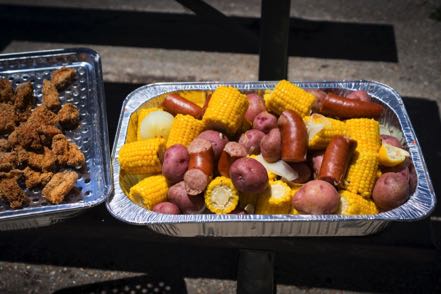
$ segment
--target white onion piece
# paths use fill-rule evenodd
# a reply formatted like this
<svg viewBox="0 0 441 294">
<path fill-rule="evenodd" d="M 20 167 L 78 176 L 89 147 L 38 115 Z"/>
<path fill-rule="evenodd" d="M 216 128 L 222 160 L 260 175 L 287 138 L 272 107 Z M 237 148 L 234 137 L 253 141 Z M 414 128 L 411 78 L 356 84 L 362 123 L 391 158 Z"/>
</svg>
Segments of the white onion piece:
<svg viewBox="0 0 441 294">
<path fill-rule="evenodd" d="M 174 119 L 173 115 L 165 111 L 160 110 L 154 111 L 148 114 L 142 121 L 140 127 L 140 135 L 141 139 L 146 139 L 150 138 L 161 137 L 167 139 Z"/>
<path fill-rule="evenodd" d="M 324 123 L 320 122 L 321 123 L 311 120 L 313 119 L 306 121 L 305 124 L 307 131 L 308 136 L 308 140 L 310 140 L 317 134 L 324 129 L 325 125 Z"/>
<path fill-rule="evenodd" d="M 272 163 L 267 162 L 262 156 L 261 153 L 254 158 L 258 161 L 265 167 L 267 171 L 270 171 L 277 175 L 282 177 L 288 180 L 288 181 L 292 181 L 298 178 L 299 176 L 298 174 L 289 164 L 282 160 Z"/>
</svg>

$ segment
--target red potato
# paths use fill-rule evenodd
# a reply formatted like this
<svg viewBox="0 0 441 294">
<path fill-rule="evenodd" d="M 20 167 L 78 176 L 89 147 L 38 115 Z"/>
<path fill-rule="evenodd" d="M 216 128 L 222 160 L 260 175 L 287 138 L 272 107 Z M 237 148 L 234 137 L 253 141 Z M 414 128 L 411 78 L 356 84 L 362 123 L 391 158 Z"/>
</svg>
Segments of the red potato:
<svg viewBox="0 0 441 294">
<path fill-rule="evenodd" d="M 383 211 L 391 210 L 397 207 L 406 202 L 410 195 L 409 190 L 409 180 L 406 176 L 401 173 L 384 173 L 376 182 L 372 194 L 372 198 L 376 205 Z"/>
<path fill-rule="evenodd" d="M 272 163 L 277 161 L 280 160 L 281 156 L 281 137 L 280 130 L 277 128 L 273 128 L 270 132 L 263 137 L 260 143 L 260 150 L 263 157 L 267 162 Z"/>
<path fill-rule="evenodd" d="M 189 154 L 185 146 L 179 144 L 175 144 L 167 149 L 164 155 L 162 167 L 162 173 L 164 176 L 171 184 L 176 183 L 182 180 L 186 171 L 187 171 L 189 160 Z"/>
<path fill-rule="evenodd" d="M 324 151 L 319 151 L 321 152 L 314 153 L 314 154 L 312 157 L 312 163 L 314 175 L 316 177 L 318 177 L 321 167 L 324 155 Z"/>
<path fill-rule="evenodd" d="M 292 163 L 290 164 L 289 164 L 298 175 L 298 176 L 299 177 L 292 181 L 294 183 L 301 184 L 305 183 L 309 181 L 312 175 L 312 171 L 308 164 L 304 163 Z"/>
<path fill-rule="evenodd" d="M 361 90 L 351 91 L 347 96 L 346 94 L 346 98 L 351 99 L 363 101 L 367 102 L 371 102 L 371 98 L 368 94 L 367 91 Z"/>
<path fill-rule="evenodd" d="M 263 132 L 255 129 L 251 129 L 242 134 L 239 140 L 239 143 L 243 145 L 246 149 L 248 154 L 259 154 L 260 152 L 260 143 L 262 139 L 265 135 Z"/>
<path fill-rule="evenodd" d="M 265 104 L 263 98 L 255 93 L 251 93 L 246 95 L 249 103 L 249 105 L 244 117 L 246 121 L 251 124 L 253 123 L 255 117 L 260 113 L 266 110 Z"/>
<path fill-rule="evenodd" d="M 222 133 L 217 131 L 211 130 L 206 130 L 199 134 L 197 138 L 208 140 L 211 143 L 214 153 L 215 160 L 218 160 L 221 154 L 221 153 L 225 146 L 229 141 L 227 137 Z"/>
<path fill-rule="evenodd" d="M 386 143 L 387 144 L 394 146 L 394 147 L 403 148 L 403 147 L 399 139 L 393 136 L 387 135 L 381 135 L 382 144 Z"/>
<path fill-rule="evenodd" d="M 162 202 L 157 204 L 153 207 L 153 211 L 158 213 L 167 214 L 179 214 L 181 213 L 179 209 L 174 203 L 168 202 Z"/>
<path fill-rule="evenodd" d="M 174 185 L 169 188 L 167 196 L 169 202 L 173 203 L 179 208 L 182 213 L 187 214 L 197 214 L 201 212 L 204 208 L 204 200 L 203 196 L 189 196 L 186 191 L 185 187 L 185 183 L 186 182 L 182 181 Z"/>
<path fill-rule="evenodd" d="M 230 170 L 230 177 L 238 191 L 247 193 L 258 193 L 263 192 L 266 188 L 268 184 L 268 175 L 266 170 L 264 166 L 256 160 L 251 158 L 244 157 L 237 160 L 231 165 Z"/>
<path fill-rule="evenodd" d="M 277 117 L 270 113 L 266 111 L 265 111 L 258 114 L 253 121 L 253 128 L 261 131 L 266 134 L 272 129 L 277 127 Z"/>
<path fill-rule="evenodd" d="M 330 214 L 335 213 L 338 209 L 340 202 L 340 196 L 334 186 L 325 181 L 317 180 L 312 180 L 307 183 L 293 196 L 292 200 L 292 204 L 295 209 L 302 213 L 313 214 Z"/>
</svg>

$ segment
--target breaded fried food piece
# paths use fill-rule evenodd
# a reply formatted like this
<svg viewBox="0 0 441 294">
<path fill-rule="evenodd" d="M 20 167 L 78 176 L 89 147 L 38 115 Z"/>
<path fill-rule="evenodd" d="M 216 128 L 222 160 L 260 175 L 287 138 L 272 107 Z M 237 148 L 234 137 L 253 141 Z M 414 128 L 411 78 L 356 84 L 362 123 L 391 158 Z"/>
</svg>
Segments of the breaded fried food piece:
<svg viewBox="0 0 441 294">
<path fill-rule="evenodd" d="M 58 128 L 52 125 L 43 125 L 38 128 L 37 131 L 40 137 L 41 143 L 46 146 L 51 146 L 53 137 L 58 134 L 62 134 L 62 131 Z"/>
<path fill-rule="evenodd" d="M 40 105 L 33 110 L 29 118 L 28 117 L 28 122 L 35 124 L 39 126 L 44 125 L 56 125 L 58 122 L 58 118 L 56 114 L 43 105 Z"/>
<path fill-rule="evenodd" d="M 0 152 L 7 152 L 11 150 L 11 145 L 8 141 L 7 139 L 1 138 L 0 141 Z"/>
<path fill-rule="evenodd" d="M 26 83 L 19 84 L 16 88 L 15 94 L 14 97 L 14 104 L 18 112 L 24 112 L 27 110 L 31 109 L 35 102 L 35 98 L 33 94 L 33 87 L 31 83 L 30 82 L 26 82 Z"/>
<path fill-rule="evenodd" d="M 37 125 L 31 122 L 25 122 L 19 126 L 9 135 L 8 140 L 11 145 L 14 146 L 20 145 L 22 147 L 26 149 L 38 150 L 42 150 L 43 146 L 38 132 L 39 125 Z"/>
<path fill-rule="evenodd" d="M 0 171 L 4 172 L 8 172 L 15 168 L 16 167 L 17 159 L 17 155 L 15 151 L 10 151 L 12 152 L 0 152 Z"/>
<path fill-rule="evenodd" d="M 64 135 L 60 134 L 54 136 L 52 142 L 52 151 L 56 154 L 58 164 L 62 166 L 81 167 L 85 165 L 85 157 L 81 150 L 79 149 L 77 145 L 68 141 Z"/>
<path fill-rule="evenodd" d="M 12 209 L 22 208 L 24 206 L 29 204 L 30 202 L 29 198 L 20 187 L 17 182 L 17 177 L 13 177 L 9 178 L 4 178 L 0 179 L 0 198 L 7 202 Z"/>
<path fill-rule="evenodd" d="M 61 103 L 57 89 L 53 83 L 49 80 L 43 80 L 42 97 L 42 104 L 52 111 L 56 112 L 60 109 L 61 105 Z"/>
<path fill-rule="evenodd" d="M 53 175 L 51 179 L 42 190 L 42 194 L 44 198 L 48 200 L 50 203 L 57 204 L 61 203 L 75 185 L 78 178 L 78 174 L 73 171 L 62 171 L 64 172 L 59 172 Z"/>
<path fill-rule="evenodd" d="M 39 171 L 52 171 L 55 166 L 57 161 L 57 157 L 56 156 L 52 150 L 46 147 L 44 147 L 43 153 L 28 152 L 28 165 L 32 168 Z"/>
<path fill-rule="evenodd" d="M 4 103 L 8 103 L 13 104 L 14 102 L 14 94 L 11 81 L 10 81 L 6 79 L 0 79 L 0 102 Z"/>
<path fill-rule="evenodd" d="M 61 109 L 58 113 L 58 120 L 62 128 L 69 130 L 75 129 L 78 126 L 80 118 L 80 114 L 78 108 L 74 105 L 70 103 L 67 103 L 63 105 Z"/>
<path fill-rule="evenodd" d="M 11 133 L 14 129 L 16 125 L 16 118 L 15 109 L 14 105 L 4 103 L 0 103 L 0 133 L 4 134 L 7 133 Z"/>
<path fill-rule="evenodd" d="M 71 83 L 74 78 L 76 74 L 76 73 L 75 69 L 63 67 L 51 73 L 51 80 L 52 82 L 58 90 L 61 90 L 65 88 Z"/>
<path fill-rule="evenodd" d="M 31 189 L 40 186 L 44 186 L 49 182 L 53 175 L 53 173 L 51 172 L 41 172 L 35 171 L 32 169 L 28 167 L 26 167 L 23 172 L 25 179 L 25 184 L 28 189 Z"/>
</svg>

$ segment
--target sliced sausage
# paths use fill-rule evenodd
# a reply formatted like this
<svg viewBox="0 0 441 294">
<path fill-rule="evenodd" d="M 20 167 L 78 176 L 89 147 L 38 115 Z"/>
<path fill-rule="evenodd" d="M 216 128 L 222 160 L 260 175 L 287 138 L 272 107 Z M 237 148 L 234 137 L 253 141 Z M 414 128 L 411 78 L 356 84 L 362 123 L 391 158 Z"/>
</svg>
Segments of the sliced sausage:
<svg viewBox="0 0 441 294">
<path fill-rule="evenodd" d="M 220 158 L 218 162 L 218 171 L 220 175 L 227 177 L 229 177 L 230 166 L 231 166 L 234 161 L 240 158 L 247 156 L 247 151 L 245 147 L 243 145 L 236 142 L 230 142 L 226 144 L 224 149 L 221 154 Z"/>
<path fill-rule="evenodd" d="M 199 169 L 205 173 L 209 177 L 212 175 L 214 166 L 214 154 L 212 146 L 209 140 L 201 139 L 202 138 L 197 138 L 192 141 L 188 147 L 189 159 L 188 169 Z"/>
<path fill-rule="evenodd" d="M 337 95 L 332 93 L 328 93 L 326 97 L 319 100 L 319 112 L 326 115 L 342 118 L 359 118 L 363 117 L 368 118 L 378 118 L 383 112 L 383 106 L 377 103 L 358 100 L 351 99 L 343 97 Z"/>
<path fill-rule="evenodd" d="M 176 94 L 170 94 L 165 97 L 165 99 L 162 104 L 165 110 L 169 112 L 174 115 L 179 114 L 187 114 L 199 119 L 202 117 L 202 112 L 203 114 L 202 108 L 190 101 Z"/>
</svg>

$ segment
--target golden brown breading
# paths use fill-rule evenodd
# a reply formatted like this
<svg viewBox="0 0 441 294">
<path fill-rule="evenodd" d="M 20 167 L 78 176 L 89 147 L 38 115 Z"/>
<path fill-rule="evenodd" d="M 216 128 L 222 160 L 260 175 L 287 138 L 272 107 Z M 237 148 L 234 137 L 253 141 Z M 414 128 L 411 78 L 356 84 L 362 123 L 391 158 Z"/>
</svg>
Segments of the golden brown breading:
<svg viewBox="0 0 441 294">
<path fill-rule="evenodd" d="M 18 112 L 24 112 L 27 110 L 31 109 L 35 101 L 35 99 L 33 93 L 33 87 L 31 83 L 30 82 L 26 82 L 21 84 L 16 87 L 14 104 Z"/>
<path fill-rule="evenodd" d="M 32 123 L 39 126 L 44 125 L 56 125 L 58 121 L 57 115 L 51 111 L 43 105 L 40 105 L 33 110 L 31 115 L 28 119 L 28 122 Z"/>
<path fill-rule="evenodd" d="M 40 186 L 44 186 L 49 182 L 53 175 L 53 173 L 51 172 L 41 172 L 35 171 L 28 167 L 27 166 L 24 170 L 25 184 L 28 189 L 31 189 Z"/>
<path fill-rule="evenodd" d="M 44 147 L 44 150 L 42 154 L 32 152 L 28 152 L 28 165 L 32 168 L 41 171 L 51 171 L 54 167 L 56 163 L 57 159 L 57 158 L 53 151 L 46 147 Z"/>
<path fill-rule="evenodd" d="M 13 105 L 4 103 L 0 103 L 0 133 L 5 134 L 5 133 L 9 133 L 13 131 L 16 125 L 16 121 L 15 108 Z"/>
<path fill-rule="evenodd" d="M 58 90 L 62 90 L 70 84 L 74 78 L 76 74 L 75 70 L 76 69 L 63 67 L 51 73 L 51 80 L 52 82 Z"/>
<path fill-rule="evenodd" d="M 40 137 L 40 139 L 43 145 L 47 146 L 51 146 L 53 137 L 58 134 L 62 134 L 62 131 L 56 127 L 51 125 L 41 125 L 37 130 L 38 133 Z"/>
<path fill-rule="evenodd" d="M 12 84 L 9 80 L 5 79 L 0 79 L 0 102 L 9 103 L 13 104 L 14 102 L 14 94 L 12 86 Z"/>
<path fill-rule="evenodd" d="M 17 155 L 15 151 L 11 151 L 13 152 L 0 152 L 0 171 L 4 172 L 8 172 L 16 167 L 17 159 Z"/>
<path fill-rule="evenodd" d="M 62 202 L 75 185 L 76 181 L 77 181 L 78 177 L 77 173 L 73 171 L 62 171 L 64 172 L 59 172 L 53 175 L 51 179 L 42 190 L 43 197 L 53 204 L 58 204 Z"/>
<path fill-rule="evenodd" d="M 80 118 L 80 114 L 78 108 L 74 105 L 70 103 L 67 103 L 63 105 L 61 109 L 58 113 L 58 120 L 61 126 L 65 129 L 70 130 L 74 129 L 78 126 Z"/>
<path fill-rule="evenodd" d="M 8 140 L 11 145 L 15 146 L 19 145 L 26 149 L 38 150 L 42 150 L 43 145 L 42 144 L 38 131 L 39 126 L 30 122 L 25 122 L 19 126 L 9 135 Z"/>
<path fill-rule="evenodd" d="M 11 145 L 8 141 L 7 139 L 1 138 L 0 139 L 0 152 L 7 152 L 11 150 Z"/>
<path fill-rule="evenodd" d="M 53 137 L 52 146 L 52 150 L 57 157 L 57 162 L 62 166 L 81 167 L 85 165 L 85 157 L 81 150 L 79 149 L 77 145 L 68 141 L 65 136 L 60 134 Z"/>
<path fill-rule="evenodd" d="M 59 94 L 55 86 L 51 81 L 47 80 L 43 80 L 42 97 L 42 101 L 43 105 L 47 107 L 49 109 L 54 112 L 56 112 L 60 109 L 61 105 L 61 100 L 60 102 Z"/>
<path fill-rule="evenodd" d="M 20 208 L 30 203 L 30 199 L 29 198 L 20 187 L 17 182 L 16 176 L 11 178 L 4 178 L 0 179 L 0 198 L 7 202 L 11 208 L 15 209 Z"/>
</svg>

